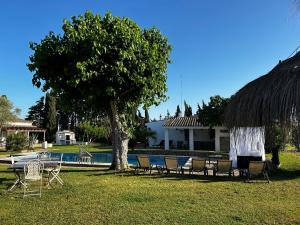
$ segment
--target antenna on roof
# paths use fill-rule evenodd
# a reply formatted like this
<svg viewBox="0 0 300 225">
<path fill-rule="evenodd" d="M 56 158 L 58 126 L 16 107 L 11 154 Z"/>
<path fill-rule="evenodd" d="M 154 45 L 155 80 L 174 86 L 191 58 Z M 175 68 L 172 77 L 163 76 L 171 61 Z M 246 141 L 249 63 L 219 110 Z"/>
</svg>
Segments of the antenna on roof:
<svg viewBox="0 0 300 225">
<path fill-rule="evenodd" d="M 182 97 L 183 96 L 182 89 L 182 76 L 180 73 L 180 86 L 181 100 L 181 110 L 183 110 L 183 106 Z"/>
</svg>

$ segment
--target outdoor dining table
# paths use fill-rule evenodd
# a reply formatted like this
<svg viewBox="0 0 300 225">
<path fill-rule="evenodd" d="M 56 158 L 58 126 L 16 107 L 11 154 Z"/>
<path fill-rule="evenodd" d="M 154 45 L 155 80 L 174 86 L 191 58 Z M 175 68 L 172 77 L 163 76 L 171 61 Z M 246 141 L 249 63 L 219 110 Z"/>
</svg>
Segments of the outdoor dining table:
<svg viewBox="0 0 300 225">
<path fill-rule="evenodd" d="M 11 170 L 12 168 L 15 174 L 17 179 L 16 180 L 13 185 L 9 188 L 9 191 L 13 191 L 16 186 L 20 186 L 20 187 L 25 184 L 23 182 L 24 169 L 25 165 L 26 165 L 27 161 L 18 161 L 10 166 Z M 44 167 L 45 168 L 55 168 L 58 166 L 59 162 L 60 161 L 53 161 L 50 159 L 44 159 L 40 160 L 43 163 Z"/>
</svg>

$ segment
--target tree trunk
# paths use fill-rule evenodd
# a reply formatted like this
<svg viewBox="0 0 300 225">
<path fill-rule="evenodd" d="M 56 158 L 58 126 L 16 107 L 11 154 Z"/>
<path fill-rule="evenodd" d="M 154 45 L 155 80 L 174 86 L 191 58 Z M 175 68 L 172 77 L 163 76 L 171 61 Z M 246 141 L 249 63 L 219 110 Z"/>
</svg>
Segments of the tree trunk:
<svg viewBox="0 0 300 225">
<path fill-rule="evenodd" d="M 272 159 L 271 159 L 273 164 L 275 168 L 278 168 L 280 165 L 279 154 L 280 146 L 275 146 L 277 147 L 272 148 Z"/>
<path fill-rule="evenodd" d="M 128 154 L 128 144 L 129 138 L 125 121 L 125 115 L 118 112 L 115 102 L 111 102 L 111 113 L 110 117 L 112 129 L 112 147 L 113 145 L 112 154 L 112 160 L 111 169 L 118 170 L 126 170 L 128 167 L 127 152 Z"/>
</svg>

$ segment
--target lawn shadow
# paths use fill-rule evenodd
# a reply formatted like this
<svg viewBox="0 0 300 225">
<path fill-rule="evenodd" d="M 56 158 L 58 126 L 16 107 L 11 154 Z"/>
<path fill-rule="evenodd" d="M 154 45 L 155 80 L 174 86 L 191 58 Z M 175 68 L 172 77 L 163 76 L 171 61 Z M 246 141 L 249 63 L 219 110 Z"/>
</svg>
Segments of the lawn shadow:
<svg viewBox="0 0 300 225">
<path fill-rule="evenodd" d="M 269 173 L 270 179 L 276 181 L 287 180 L 291 180 L 300 178 L 300 170 L 288 170 L 280 169 L 280 168 L 276 170 Z"/>
<path fill-rule="evenodd" d="M 231 182 L 239 182 L 244 180 L 244 179 L 238 176 L 232 177 L 234 176 L 229 177 L 228 175 L 220 176 L 215 176 L 199 174 L 191 174 L 193 175 L 185 174 L 178 174 L 172 173 L 168 174 L 164 173 L 154 173 L 150 174 L 146 172 L 141 172 L 143 173 L 136 174 L 133 172 L 128 172 L 123 174 L 123 176 L 137 176 L 142 178 L 143 179 L 150 179 L 157 180 L 155 179 L 171 180 L 175 181 L 190 180 L 196 180 L 200 182 L 222 182 L 226 181 Z"/>
<path fill-rule="evenodd" d="M 88 172 L 92 174 L 86 174 L 86 176 L 91 177 L 96 176 L 94 177 L 98 176 L 102 176 L 115 175 L 125 174 L 125 172 L 118 172 L 114 170 L 108 169 L 110 168 L 104 168 L 106 169 L 102 168 L 104 169 L 98 169 L 90 170 L 92 169 L 86 170 L 67 170 L 61 171 L 64 173 L 81 172 L 81 173 Z"/>
<path fill-rule="evenodd" d="M 61 168 L 61 173 L 81 173 L 96 172 L 105 172 L 110 170 L 106 168 L 98 169 L 77 169 L 79 168 L 69 169 L 63 168 L 62 170 Z"/>
<path fill-rule="evenodd" d="M 238 182 L 245 181 L 246 177 L 242 177 L 238 175 L 234 176 L 222 175 L 214 176 L 210 175 L 196 174 L 191 175 L 187 174 L 181 175 L 183 174 L 174 174 L 176 173 L 167 174 L 155 173 L 149 174 L 149 172 L 142 172 L 138 174 L 136 174 L 133 172 L 127 172 L 127 176 L 139 176 L 144 179 L 156 179 L 175 180 L 179 181 L 184 180 L 198 180 L 201 182 L 234 182 Z M 291 180 L 300 178 L 300 170 L 289 170 L 277 169 L 277 170 L 270 173 L 269 174 L 270 181 L 272 181 Z M 259 177 L 258 178 L 253 180 L 257 181 L 264 180 Z"/>
<path fill-rule="evenodd" d="M 2 178 L 1 176 L 0 181 L 0 185 L 2 185 L 5 181 L 5 183 L 8 182 L 16 180 L 13 178 Z"/>
</svg>

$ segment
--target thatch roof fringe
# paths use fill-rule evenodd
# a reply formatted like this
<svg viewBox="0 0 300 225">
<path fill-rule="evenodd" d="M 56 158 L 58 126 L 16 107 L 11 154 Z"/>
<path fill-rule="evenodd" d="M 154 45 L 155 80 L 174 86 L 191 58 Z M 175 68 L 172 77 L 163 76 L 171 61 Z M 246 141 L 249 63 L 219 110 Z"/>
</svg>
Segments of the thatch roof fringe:
<svg viewBox="0 0 300 225">
<path fill-rule="evenodd" d="M 300 121 L 300 53 L 296 53 L 293 57 L 287 59 L 281 62 L 277 65 L 267 74 L 252 81 L 246 85 L 235 94 L 226 110 L 225 117 L 225 124 L 229 127 L 234 127 L 238 126 L 242 127 L 249 126 L 247 127 L 267 126 L 279 122 L 280 124 L 285 126 L 289 124 L 294 120 Z"/>
</svg>

